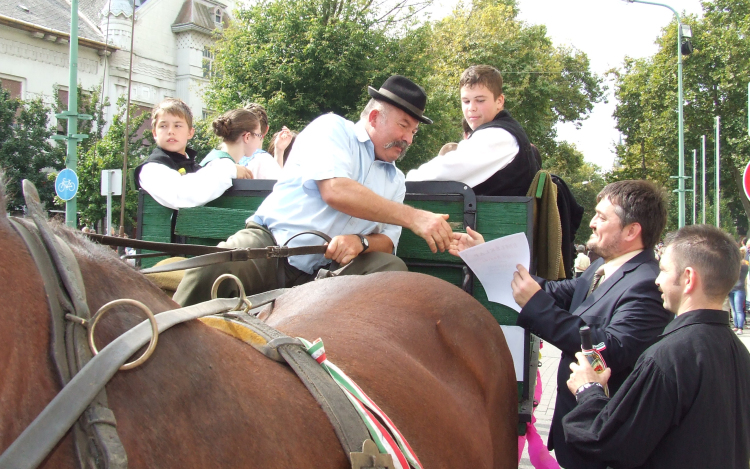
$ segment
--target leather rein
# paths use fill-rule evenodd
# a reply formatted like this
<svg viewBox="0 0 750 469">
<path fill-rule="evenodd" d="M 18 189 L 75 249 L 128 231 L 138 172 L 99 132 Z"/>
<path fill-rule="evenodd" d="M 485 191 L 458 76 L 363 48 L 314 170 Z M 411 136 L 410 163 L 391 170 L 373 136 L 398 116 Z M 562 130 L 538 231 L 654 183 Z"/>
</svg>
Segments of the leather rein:
<svg viewBox="0 0 750 469">
<path fill-rule="evenodd" d="M 255 259 L 284 258 L 292 256 L 314 254 L 325 254 L 327 245 L 318 245 L 294 247 L 286 246 L 290 241 L 299 236 L 307 234 L 318 236 L 327 243 L 331 242 L 331 237 L 321 232 L 312 230 L 299 233 L 289 238 L 283 246 L 270 246 L 263 248 L 239 248 L 235 249 L 210 246 L 154 242 L 88 233 L 83 233 L 90 238 L 104 245 L 127 247 L 157 251 L 164 254 L 195 255 L 196 257 L 163 265 L 141 270 L 142 274 L 151 274 L 196 268 L 224 262 L 239 262 Z"/>
</svg>

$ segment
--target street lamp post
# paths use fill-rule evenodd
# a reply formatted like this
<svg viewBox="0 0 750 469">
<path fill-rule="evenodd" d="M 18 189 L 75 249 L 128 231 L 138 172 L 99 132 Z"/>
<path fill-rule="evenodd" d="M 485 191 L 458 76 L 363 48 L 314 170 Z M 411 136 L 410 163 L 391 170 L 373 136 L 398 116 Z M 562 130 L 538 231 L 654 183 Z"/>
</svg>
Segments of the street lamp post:
<svg viewBox="0 0 750 469">
<path fill-rule="evenodd" d="M 684 149 L 684 132 L 683 109 L 684 98 L 683 97 L 682 74 L 682 60 L 683 50 L 682 43 L 683 35 L 688 38 L 692 36 L 688 25 L 683 25 L 680 17 L 677 11 L 669 5 L 641 0 L 624 0 L 629 3 L 639 3 L 660 6 L 667 8 L 672 11 L 677 19 L 678 23 L 677 59 L 678 63 L 678 119 L 679 139 L 678 143 L 679 155 L 679 173 L 677 177 L 678 181 L 678 210 L 678 223 L 680 228 L 685 227 L 685 208 L 686 204 L 685 195 L 685 172 Z M 683 32 L 683 26 L 688 28 Z"/>
</svg>

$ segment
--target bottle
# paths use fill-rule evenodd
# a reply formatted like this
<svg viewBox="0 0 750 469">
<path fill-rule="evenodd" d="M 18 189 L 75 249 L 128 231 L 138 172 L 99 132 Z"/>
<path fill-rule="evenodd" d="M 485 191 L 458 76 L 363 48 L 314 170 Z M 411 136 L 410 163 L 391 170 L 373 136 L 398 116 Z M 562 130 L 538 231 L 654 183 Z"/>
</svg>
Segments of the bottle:
<svg viewBox="0 0 750 469">
<path fill-rule="evenodd" d="M 597 373 L 602 373 L 606 368 L 606 364 L 600 353 L 593 347 L 590 328 L 588 326 L 584 326 L 579 329 L 579 331 L 581 338 L 581 346 L 583 354 L 584 354 L 592 367 Z M 609 397 L 608 387 L 605 383 L 603 387 L 605 394 Z"/>
</svg>

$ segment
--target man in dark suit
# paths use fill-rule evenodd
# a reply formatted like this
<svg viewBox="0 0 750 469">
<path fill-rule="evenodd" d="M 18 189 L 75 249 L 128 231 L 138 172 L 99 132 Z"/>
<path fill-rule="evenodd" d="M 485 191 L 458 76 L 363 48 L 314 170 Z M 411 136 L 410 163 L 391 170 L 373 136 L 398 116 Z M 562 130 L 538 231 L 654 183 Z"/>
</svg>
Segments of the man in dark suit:
<svg viewBox="0 0 750 469">
<path fill-rule="evenodd" d="M 613 373 L 608 384 L 610 394 L 615 394 L 630 373 L 642 352 L 655 342 L 673 315 L 663 308 L 660 293 L 654 282 L 659 273 L 658 262 L 654 259 L 653 249 L 666 224 L 666 206 L 662 192 L 656 185 L 644 180 L 616 182 L 605 187 L 597 197 L 596 213 L 590 224 L 593 233 L 586 246 L 601 256 L 579 278 L 552 282 L 533 278 L 521 265 L 514 275 L 512 286 L 515 301 L 523 308 L 516 323 L 561 349 L 562 355 L 558 371 L 558 390 L 548 447 L 555 450 L 555 456 L 562 467 L 570 469 L 607 467 L 604 463 L 584 460 L 566 446 L 561 419 L 576 406 L 575 397 L 566 390 L 570 364 L 576 361 L 575 354 L 581 350 L 579 327 L 590 326 L 593 341 Z"/>
<path fill-rule="evenodd" d="M 555 455 L 561 466 L 567 469 L 602 469 L 607 466 L 597 461 L 586 461 L 566 447 L 561 419 L 576 406 L 575 397 L 566 390 L 570 364 L 576 361 L 575 354 L 581 350 L 579 327 L 590 326 L 593 342 L 601 352 L 612 373 L 608 386 L 613 395 L 631 372 L 640 354 L 653 343 L 673 316 L 663 308 L 660 294 L 654 282 L 659 272 L 658 262 L 654 258 L 653 249 L 666 224 L 666 205 L 662 191 L 649 181 L 633 180 L 613 183 L 605 187 L 597 197 L 596 214 L 589 224 L 593 232 L 586 246 L 601 256 L 578 278 L 559 281 L 547 281 L 531 276 L 523 266 L 519 266 L 512 283 L 514 298 L 522 308 L 516 323 L 562 350 L 558 373 L 558 390 L 548 447 L 555 450 Z M 455 234 L 450 252 L 456 254 L 463 249 L 484 242 L 480 234 L 467 229 L 468 234 Z"/>
</svg>

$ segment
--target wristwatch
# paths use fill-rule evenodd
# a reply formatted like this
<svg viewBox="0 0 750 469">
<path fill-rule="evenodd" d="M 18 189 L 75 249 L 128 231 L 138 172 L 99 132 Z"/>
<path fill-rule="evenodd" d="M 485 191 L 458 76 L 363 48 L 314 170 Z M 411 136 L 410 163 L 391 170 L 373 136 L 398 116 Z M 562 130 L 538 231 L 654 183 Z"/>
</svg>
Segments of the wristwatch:
<svg viewBox="0 0 750 469">
<path fill-rule="evenodd" d="M 597 386 L 603 390 L 603 386 L 598 382 L 589 382 L 582 385 L 576 390 L 575 395 L 576 401 L 578 401 L 578 395 L 587 389 L 588 389 L 592 387 Z"/>
<path fill-rule="evenodd" d="M 359 237 L 363 248 L 360 254 L 364 253 L 369 247 L 369 243 L 368 239 L 364 236 L 360 234 L 357 234 L 358 238 Z"/>
</svg>

